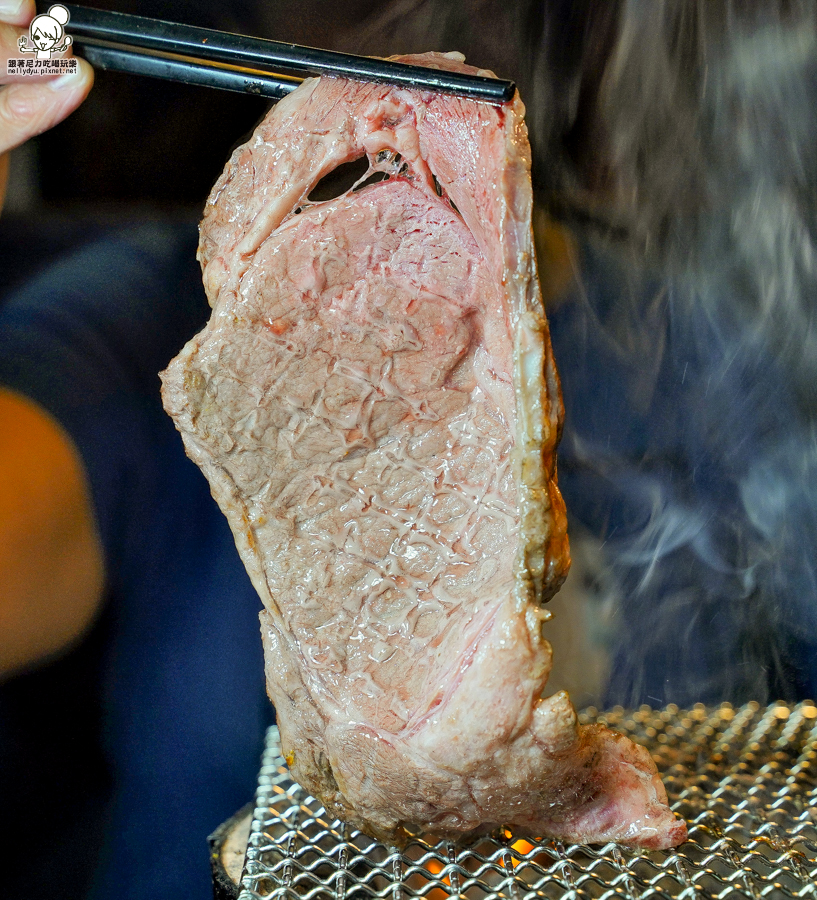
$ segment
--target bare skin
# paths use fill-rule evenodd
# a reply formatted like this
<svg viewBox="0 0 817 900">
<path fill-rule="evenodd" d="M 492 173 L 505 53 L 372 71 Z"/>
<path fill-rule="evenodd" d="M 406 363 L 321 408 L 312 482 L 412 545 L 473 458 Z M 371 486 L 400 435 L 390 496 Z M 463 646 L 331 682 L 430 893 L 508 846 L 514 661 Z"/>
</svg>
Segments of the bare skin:
<svg viewBox="0 0 817 900">
<path fill-rule="evenodd" d="M 102 599 L 104 574 L 102 549 L 96 530 L 89 491 L 80 459 L 69 437 L 44 410 L 22 397 L 0 387 L 0 680 L 47 660 L 75 643 L 92 623 Z M 62 78 L 30 78 L 25 81 L 6 75 L 7 59 L 19 57 L 18 41 L 36 12 L 33 0 L 0 0 L 0 205 L 5 194 L 9 151 L 61 121 L 81 103 L 93 84 L 93 69 L 82 59 L 77 74 Z"/>
<path fill-rule="evenodd" d="M 95 525 L 86 478 L 76 450 L 60 426 L 35 404 L 5 389 L 0 389 L 0 598 L 0 678 L 43 661 L 74 643 L 92 623 L 101 601 L 103 584 L 103 556 Z"/>
<path fill-rule="evenodd" d="M 0 167 L 0 202 L 5 192 L 8 162 L 5 154 L 26 141 L 59 123 L 78 107 L 87 95 L 93 83 L 93 70 L 87 62 L 81 59 L 76 74 L 56 77 L 36 77 L 10 76 L 6 74 L 8 58 L 20 58 L 18 43 L 21 36 L 27 35 L 27 27 L 36 13 L 34 0 L 0 0 L 0 105 L 0 153 L 3 157 Z"/>
</svg>

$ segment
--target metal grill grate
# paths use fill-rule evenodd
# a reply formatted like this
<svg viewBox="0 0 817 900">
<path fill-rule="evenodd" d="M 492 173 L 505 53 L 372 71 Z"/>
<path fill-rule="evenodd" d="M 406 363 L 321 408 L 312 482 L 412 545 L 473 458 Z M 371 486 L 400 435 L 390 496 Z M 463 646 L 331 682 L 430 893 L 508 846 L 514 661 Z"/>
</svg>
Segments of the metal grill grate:
<svg viewBox="0 0 817 900">
<path fill-rule="evenodd" d="M 697 898 L 813 898 L 817 899 L 817 706 L 809 702 L 794 706 L 783 705 L 706 708 L 597 712 L 589 709 L 581 720 L 603 722 L 651 748 L 674 809 L 689 823 L 690 840 L 675 851 L 645 853 L 611 845 L 595 848 L 543 840 L 520 840 L 507 833 L 465 845 L 414 840 L 400 852 L 324 816 L 322 805 L 293 782 L 281 757 L 277 729 L 270 729 L 259 781 L 257 804 L 242 878 L 240 900 L 343 900 L 347 898 L 405 900 L 416 897 L 441 900 L 454 896 L 473 900 L 551 898 L 570 900 Z"/>
</svg>

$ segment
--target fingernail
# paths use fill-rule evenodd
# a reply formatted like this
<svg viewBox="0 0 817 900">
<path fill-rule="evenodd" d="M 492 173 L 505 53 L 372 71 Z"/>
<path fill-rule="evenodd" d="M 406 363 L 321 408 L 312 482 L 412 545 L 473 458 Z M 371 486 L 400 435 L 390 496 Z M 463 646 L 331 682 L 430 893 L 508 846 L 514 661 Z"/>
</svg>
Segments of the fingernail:
<svg viewBox="0 0 817 900">
<path fill-rule="evenodd" d="M 73 87 L 81 81 L 82 71 L 78 64 L 77 69 L 65 73 L 47 82 L 49 88 L 55 91 L 59 91 Z"/>
<path fill-rule="evenodd" d="M 7 17 L 14 18 L 20 13 L 27 0 L 0 0 L 0 17 Z"/>
</svg>

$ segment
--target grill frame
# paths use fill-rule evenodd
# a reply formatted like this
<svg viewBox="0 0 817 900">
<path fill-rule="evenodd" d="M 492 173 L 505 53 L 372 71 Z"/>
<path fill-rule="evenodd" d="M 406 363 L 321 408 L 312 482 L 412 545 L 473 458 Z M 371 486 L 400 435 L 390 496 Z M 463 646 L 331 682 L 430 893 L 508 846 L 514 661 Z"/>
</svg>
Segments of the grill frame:
<svg viewBox="0 0 817 900">
<path fill-rule="evenodd" d="M 697 898 L 786 900 L 817 897 L 817 706 L 808 700 L 795 706 L 786 704 L 677 708 L 582 712 L 580 721 L 606 724 L 649 748 L 666 785 L 671 807 L 687 821 L 691 839 L 673 851 L 637 851 L 610 844 L 600 847 L 569 845 L 545 839 L 520 839 L 506 831 L 464 844 L 413 838 L 403 850 L 386 846 L 324 815 L 322 805 L 293 781 L 282 757 L 277 727 L 268 730 L 239 900 L 398 900 L 462 898 L 469 900 L 596 900 L 666 898 Z"/>
</svg>

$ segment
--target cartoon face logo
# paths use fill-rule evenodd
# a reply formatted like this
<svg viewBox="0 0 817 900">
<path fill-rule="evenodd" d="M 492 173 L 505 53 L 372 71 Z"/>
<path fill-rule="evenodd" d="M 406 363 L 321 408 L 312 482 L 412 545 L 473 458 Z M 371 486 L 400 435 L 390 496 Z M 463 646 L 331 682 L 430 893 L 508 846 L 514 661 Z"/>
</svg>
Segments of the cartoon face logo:
<svg viewBox="0 0 817 900">
<path fill-rule="evenodd" d="M 63 5 L 53 5 L 46 14 L 37 15 L 31 22 L 28 39 L 24 36 L 19 39 L 18 45 L 20 52 L 27 52 L 36 53 L 37 59 L 50 59 L 53 54 L 65 51 L 72 42 L 72 37 L 64 35 L 64 27 L 69 19 L 69 11 Z M 28 45 L 29 40 L 33 46 Z"/>
<path fill-rule="evenodd" d="M 39 27 L 43 30 L 37 30 L 32 32 L 32 37 L 35 44 L 40 50 L 49 50 L 56 46 L 59 35 L 49 34 L 45 29 L 43 25 Z"/>
</svg>

